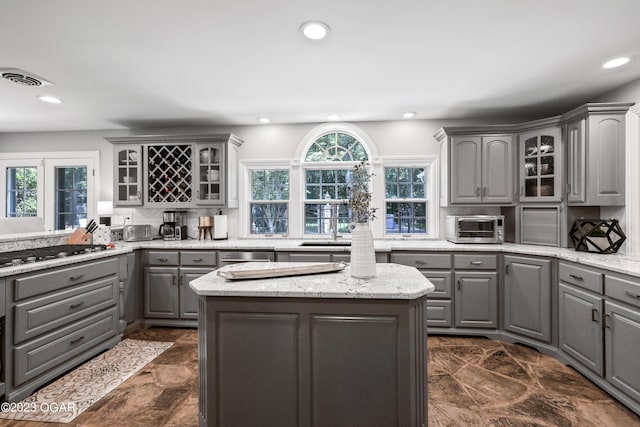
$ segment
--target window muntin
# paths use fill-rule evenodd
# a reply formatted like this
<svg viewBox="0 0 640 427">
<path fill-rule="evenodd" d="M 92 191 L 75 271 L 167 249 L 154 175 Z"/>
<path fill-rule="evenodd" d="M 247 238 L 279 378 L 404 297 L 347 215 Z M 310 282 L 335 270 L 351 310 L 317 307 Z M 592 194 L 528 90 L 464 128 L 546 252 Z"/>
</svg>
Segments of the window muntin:
<svg viewBox="0 0 640 427">
<path fill-rule="evenodd" d="M 289 232 L 289 171 L 282 169 L 256 169 L 251 171 L 251 191 L 250 212 L 251 234 L 285 234 Z"/>
<path fill-rule="evenodd" d="M 428 209 L 425 173 L 425 167 L 407 166 L 409 167 L 385 167 L 385 234 L 428 234 Z"/>
<path fill-rule="evenodd" d="M 354 137 L 348 134 L 339 132 L 332 132 L 323 135 L 316 139 L 307 151 L 304 161 L 309 162 L 341 162 L 346 161 L 353 162 L 364 161 L 368 160 L 368 155 L 363 145 Z"/>
<path fill-rule="evenodd" d="M 6 167 L 6 181 L 7 185 L 6 192 L 6 217 L 35 217 L 38 213 L 38 197 L 37 193 L 38 179 L 38 171 L 37 167 Z"/>
</svg>

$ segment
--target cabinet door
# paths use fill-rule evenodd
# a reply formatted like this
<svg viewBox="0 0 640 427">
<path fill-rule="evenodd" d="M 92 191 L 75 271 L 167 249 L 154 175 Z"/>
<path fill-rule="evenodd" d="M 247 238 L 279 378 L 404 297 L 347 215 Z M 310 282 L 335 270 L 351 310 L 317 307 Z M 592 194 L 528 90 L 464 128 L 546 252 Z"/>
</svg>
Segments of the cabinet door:
<svg viewBox="0 0 640 427">
<path fill-rule="evenodd" d="M 145 267 L 144 289 L 145 301 L 144 306 L 146 318 L 157 318 L 178 319 L 179 313 L 178 268 L 172 267 Z"/>
<path fill-rule="evenodd" d="M 113 200 L 115 206 L 142 205 L 143 200 L 141 187 L 142 183 L 142 150 L 140 145 L 114 145 L 114 191 Z"/>
<path fill-rule="evenodd" d="M 196 161 L 195 176 L 196 188 L 195 197 L 197 205 L 225 205 L 226 196 L 226 191 L 225 144 L 221 143 L 212 143 L 208 144 L 196 144 Z"/>
<path fill-rule="evenodd" d="M 640 352 L 640 311 L 627 308 L 606 301 L 605 306 L 605 343 L 606 377 L 607 381 L 640 403 L 640 370 L 638 366 L 638 356 Z"/>
<path fill-rule="evenodd" d="M 513 164 L 514 160 L 512 152 L 512 137 L 507 135 L 492 137 L 482 137 L 482 201 L 485 203 L 513 203 Z"/>
<path fill-rule="evenodd" d="M 482 160 L 481 151 L 481 137 L 473 136 L 454 136 L 451 140 L 451 165 L 450 169 L 451 173 L 451 203 L 481 203 L 481 164 Z"/>
<path fill-rule="evenodd" d="M 504 297 L 504 309 L 505 329 L 518 334 L 534 338 L 547 343 L 551 341 L 551 294 L 550 261 L 542 259 L 514 256 L 505 256 Z"/>
<path fill-rule="evenodd" d="M 567 153 L 568 157 L 567 162 L 567 183 L 568 203 L 576 202 L 579 203 L 586 201 L 586 133 L 586 119 L 584 118 L 567 123 Z"/>
<path fill-rule="evenodd" d="M 180 318 L 185 319 L 198 319 L 199 296 L 189 287 L 189 282 L 208 273 L 214 269 L 211 269 L 180 268 L 179 302 Z"/>
<path fill-rule="evenodd" d="M 599 296 L 586 292 L 560 282 L 559 287 L 559 320 L 559 346 L 561 350 L 598 374 L 603 376 L 603 346 L 601 322 L 603 299 Z"/>
<path fill-rule="evenodd" d="M 456 290 L 454 299 L 455 327 L 487 328 L 497 328 L 498 324 L 497 301 L 497 272 L 455 272 Z"/>
<path fill-rule="evenodd" d="M 625 118 L 624 114 L 611 115 L 590 115 L 588 121 L 588 158 L 587 163 L 589 173 L 587 179 L 587 204 L 602 206 L 625 205 Z"/>
<path fill-rule="evenodd" d="M 560 129 L 554 127 L 520 135 L 520 201 L 559 201 L 563 198 L 561 192 L 562 176 L 562 165 Z"/>
</svg>

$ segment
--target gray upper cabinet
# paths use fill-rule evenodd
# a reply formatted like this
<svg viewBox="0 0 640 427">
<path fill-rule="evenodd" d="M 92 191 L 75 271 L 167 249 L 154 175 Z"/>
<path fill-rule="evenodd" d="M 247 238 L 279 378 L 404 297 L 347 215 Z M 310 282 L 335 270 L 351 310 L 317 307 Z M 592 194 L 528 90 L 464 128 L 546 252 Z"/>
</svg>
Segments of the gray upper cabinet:
<svg viewBox="0 0 640 427">
<path fill-rule="evenodd" d="M 488 135 L 484 136 L 466 135 L 453 135 L 450 142 L 450 164 L 448 165 L 450 182 L 450 203 L 455 204 L 511 204 L 513 200 L 513 160 L 512 139 L 511 135 Z"/>
<path fill-rule="evenodd" d="M 551 261 L 547 259 L 506 255 L 504 259 L 505 270 L 504 281 L 504 329 L 508 331 L 536 339 L 547 343 L 551 342 Z"/>
<path fill-rule="evenodd" d="M 564 115 L 567 121 L 566 133 L 567 147 L 567 184 L 566 188 L 568 203 L 572 205 L 597 206 L 613 206 L 625 204 L 625 115 L 632 103 L 600 103 L 598 104 L 587 104 Z"/>
<path fill-rule="evenodd" d="M 114 148 L 114 182 L 113 201 L 115 206 L 129 206 L 142 205 L 143 201 L 142 194 L 143 171 L 142 162 L 142 147 L 139 145 L 116 145 Z"/>
<path fill-rule="evenodd" d="M 562 200 L 562 157 L 561 128 L 557 126 L 552 126 L 547 128 L 525 131 L 519 134 L 519 149 L 520 201 L 525 202 L 557 202 Z"/>
<path fill-rule="evenodd" d="M 199 134 L 195 135 L 147 135 L 124 137 L 110 137 L 106 139 L 115 145 L 115 173 L 116 181 L 114 193 L 115 202 L 122 205 L 143 204 L 147 207 L 162 208 L 185 208 L 210 205 L 217 206 L 238 207 L 238 156 L 237 151 L 243 141 L 232 134 Z M 132 157 L 129 152 L 130 147 L 136 147 L 143 152 L 138 154 L 136 168 L 131 165 Z M 134 172 L 138 174 L 136 178 L 131 178 Z M 121 166 L 121 158 L 127 159 Z"/>
</svg>

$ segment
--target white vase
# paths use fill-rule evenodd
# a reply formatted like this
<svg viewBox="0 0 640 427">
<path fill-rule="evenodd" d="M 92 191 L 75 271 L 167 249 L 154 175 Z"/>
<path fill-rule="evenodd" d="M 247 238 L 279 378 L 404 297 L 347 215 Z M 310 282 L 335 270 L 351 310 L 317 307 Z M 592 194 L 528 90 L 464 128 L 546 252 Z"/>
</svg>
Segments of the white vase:
<svg viewBox="0 0 640 427">
<path fill-rule="evenodd" d="M 374 246 L 372 234 L 370 229 L 368 223 L 352 223 L 349 225 L 352 237 L 351 248 L 350 273 L 352 277 L 363 279 L 375 277 L 376 262 Z"/>
</svg>

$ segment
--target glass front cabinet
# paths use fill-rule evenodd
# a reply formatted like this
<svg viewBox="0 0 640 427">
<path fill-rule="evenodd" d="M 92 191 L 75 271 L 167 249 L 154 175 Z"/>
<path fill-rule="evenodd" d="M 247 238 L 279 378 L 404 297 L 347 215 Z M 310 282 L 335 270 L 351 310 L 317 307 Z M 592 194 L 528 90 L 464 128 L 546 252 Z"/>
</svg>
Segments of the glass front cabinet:
<svg viewBox="0 0 640 427">
<path fill-rule="evenodd" d="M 139 145 L 116 145 L 114 152 L 114 206 L 121 206 L 142 205 L 143 201 L 142 196 L 142 147 Z"/>
<path fill-rule="evenodd" d="M 196 186 L 195 197 L 197 205 L 225 205 L 226 193 L 225 179 L 226 175 L 225 160 L 225 144 L 218 143 L 216 144 L 196 144 L 196 159 L 195 178 Z"/>
<path fill-rule="evenodd" d="M 562 200 L 562 165 L 561 130 L 558 126 L 519 134 L 520 201 L 542 201 L 547 202 Z"/>
</svg>

